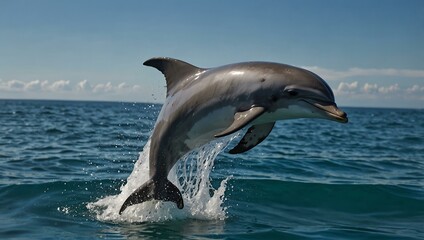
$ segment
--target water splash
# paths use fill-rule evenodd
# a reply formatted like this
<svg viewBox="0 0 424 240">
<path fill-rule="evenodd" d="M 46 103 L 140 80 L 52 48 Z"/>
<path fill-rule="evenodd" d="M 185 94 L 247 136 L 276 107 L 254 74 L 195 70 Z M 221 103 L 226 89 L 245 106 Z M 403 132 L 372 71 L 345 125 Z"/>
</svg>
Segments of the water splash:
<svg viewBox="0 0 424 240">
<path fill-rule="evenodd" d="M 128 196 L 149 179 L 149 161 L 150 139 L 146 144 L 137 161 L 134 166 L 133 171 L 127 179 L 127 183 L 121 187 L 121 193 L 117 195 L 108 196 L 91 203 L 87 203 L 87 208 L 101 221 L 124 222 L 156 222 L 177 219 L 192 218 L 197 219 L 208 220 L 225 219 L 226 215 L 226 209 L 223 205 L 228 178 L 221 181 L 220 186 L 216 189 L 213 188 L 210 181 L 210 174 L 213 168 L 215 158 L 225 147 L 232 139 L 229 137 L 222 140 L 217 140 L 210 143 L 197 150 L 191 152 L 181 159 L 173 168 L 168 175 L 168 179 L 178 187 L 181 191 L 185 205 L 184 209 L 179 210 L 173 202 L 149 201 L 129 207 L 119 216 L 119 209 Z"/>
</svg>

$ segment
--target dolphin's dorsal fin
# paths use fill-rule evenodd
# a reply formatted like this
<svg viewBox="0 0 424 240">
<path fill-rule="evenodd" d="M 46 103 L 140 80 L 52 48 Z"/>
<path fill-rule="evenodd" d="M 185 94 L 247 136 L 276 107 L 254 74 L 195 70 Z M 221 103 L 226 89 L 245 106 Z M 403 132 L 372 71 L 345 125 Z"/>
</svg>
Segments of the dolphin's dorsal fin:
<svg viewBox="0 0 424 240">
<path fill-rule="evenodd" d="M 252 106 L 250 109 L 242 112 L 237 112 L 234 116 L 234 120 L 233 122 L 228 128 L 221 132 L 215 135 L 215 137 L 222 137 L 233 133 L 241 129 L 246 126 L 258 117 L 263 114 L 266 110 L 264 107 L 258 106 Z"/>
<path fill-rule="evenodd" d="M 167 93 L 169 93 L 173 87 L 175 87 L 179 82 L 184 80 L 194 75 L 199 73 L 205 69 L 199 68 L 188 63 L 183 61 L 171 58 L 161 57 L 156 58 L 152 58 L 144 62 L 143 65 L 154 67 L 163 73 L 166 79 L 167 87 Z"/>
<path fill-rule="evenodd" d="M 251 126 L 247 131 L 243 138 L 240 141 L 234 148 L 229 151 L 230 154 L 236 154 L 245 152 L 251 149 L 263 141 L 269 134 L 273 128 L 275 124 L 275 122 L 270 122 L 268 123 L 260 124 Z"/>
</svg>

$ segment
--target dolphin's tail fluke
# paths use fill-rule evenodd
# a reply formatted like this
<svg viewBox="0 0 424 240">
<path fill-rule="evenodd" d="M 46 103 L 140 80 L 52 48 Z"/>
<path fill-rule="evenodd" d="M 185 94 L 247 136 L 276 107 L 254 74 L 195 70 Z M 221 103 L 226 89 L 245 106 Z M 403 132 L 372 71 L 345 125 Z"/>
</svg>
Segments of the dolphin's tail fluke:
<svg viewBox="0 0 424 240">
<path fill-rule="evenodd" d="M 184 207 L 184 204 L 181 193 L 177 187 L 167 179 L 163 180 L 155 180 L 151 179 L 145 183 L 130 195 L 125 201 L 121 207 L 119 214 L 120 214 L 128 207 L 135 204 L 142 203 L 146 201 L 155 200 L 167 201 L 171 201 L 176 203 L 178 208 L 181 209 Z"/>
</svg>

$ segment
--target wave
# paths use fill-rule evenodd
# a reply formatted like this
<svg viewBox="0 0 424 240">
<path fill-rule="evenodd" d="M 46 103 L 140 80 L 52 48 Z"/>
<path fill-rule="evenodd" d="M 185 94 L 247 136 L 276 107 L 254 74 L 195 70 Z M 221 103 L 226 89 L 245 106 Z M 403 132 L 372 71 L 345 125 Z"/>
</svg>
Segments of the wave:
<svg viewBox="0 0 424 240">
<path fill-rule="evenodd" d="M 325 209 L 333 211 L 339 211 L 347 213 L 388 213 L 401 212 L 406 215 L 415 216 L 424 215 L 424 196 L 420 190 L 410 186 L 380 185 L 382 184 L 335 184 L 323 183 L 291 182 L 268 179 L 232 179 L 229 184 L 231 188 L 230 194 L 233 201 L 242 201 L 246 204 L 254 204 L 267 206 L 272 205 L 278 205 L 288 207 Z"/>
<path fill-rule="evenodd" d="M 192 205 L 182 210 L 177 209 L 173 203 L 151 202 L 135 205 L 121 216 L 117 212 L 122 202 L 118 199 L 127 183 L 120 180 L 62 181 L 32 184 L 0 185 L 0 211 L 3 219 L 7 219 L 8 232 L 9 236 L 35 236 L 40 233 L 35 227 L 25 232 L 15 232 L 41 222 L 53 226 L 64 224 L 69 231 L 80 231 L 78 226 L 68 227 L 83 222 L 86 227 L 95 229 L 97 220 L 108 223 L 139 222 L 157 222 L 151 224 L 159 224 L 164 221 L 172 220 L 171 228 L 184 229 L 182 233 L 215 234 L 224 232 L 225 225 L 233 230 L 225 235 L 239 238 L 259 236 L 272 236 L 276 238 L 284 236 L 296 238 L 305 234 L 316 237 L 332 233 L 337 235 L 322 237 L 328 239 L 349 234 L 366 234 L 380 239 L 395 236 L 411 237 L 424 236 L 421 225 L 424 220 L 424 197 L 421 190 L 414 186 L 371 184 L 345 184 L 302 182 L 294 182 L 272 179 L 245 179 L 233 177 L 214 179 L 213 185 L 219 185 L 218 189 L 212 189 L 213 195 L 209 195 L 210 186 L 200 184 L 201 194 L 184 192 L 184 200 Z M 166 225 L 119 225 L 111 225 L 119 229 L 119 234 L 137 234 L 157 227 L 162 228 Z M 196 164 L 187 159 L 187 163 L 182 162 L 180 167 L 189 163 Z M 402 231 L 402 226 L 406 229 L 413 232 Z M 136 226 L 134 230 L 131 226 Z"/>
<path fill-rule="evenodd" d="M 132 188 L 138 187 L 140 176 L 147 177 L 137 171 L 131 175 L 126 184 L 120 180 L 106 180 L 53 182 L 34 184 L 4 185 L 0 187 L 0 204 L 2 211 L 18 214 L 23 211 L 44 211 L 49 212 L 56 210 L 70 214 L 83 215 L 88 214 L 86 208 L 80 204 L 88 201 L 87 207 L 92 216 L 101 221 L 128 221 L 133 222 L 154 221 L 189 218 L 209 220 L 228 218 L 228 210 L 239 211 L 246 208 L 253 213 L 252 208 L 256 211 L 268 211 L 273 212 L 284 211 L 288 209 L 313 209 L 321 211 L 396 217 L 404 216 L 420 218 L 424 215 L 424 196 L 421 190 L 414 186 L 403 186 L 372 184 L 339 184 L 296 182 L 268 179 L 251 179 L 229 178 L 214 179 L 220 186 L 215 190 L 204 171 L 198 172 L 205 177 L 188 180 L 183 173 L 183 185 L 179 185 L 186 203 L 186 208 L 182 210 L 177 209 L 173 203 L 152 201 L 134 206 L 121 216 L 118 213 L 121 204 L 131 192 Z M 188 159 L 181 162 L 178 167 L 188 167 L 187 163 L 192 164 Z M 140 166 L 135 168 L 140 170 Z"/>
<path fill-rule="evenodd" d="M 187 155 L 176 164 L 170 172 L 168 177 L 181 191 L 185 205 L 184 210 L 177 209 L 174 203 L 170 202 L 154 201 L 149 201 L 142 204 L 137 204 L 130 207 L 120 215 L 119 210 L 126 198 L 145 182 L 149 180 L 149 173 L 148 164 L 150 145 L 150 139 L 146 144 L 137 161 L 131 174 L 128 178 L 126 184 L 122 186 L 119 194 L 105 197 L 97 201 L 86 204 L 89 211 L 95 214 L 97 219 L 101 221 L 122 222 L 156 222 L 174 219 L 181 219 L 190 218 L 206 220 L 224 219 L 226 215 L 226 208 L 222 206 L 228 178 L 221 181 L 218 188 L 214 189 L 210 181 L 210 174 L 213 168 L 215 159 L 218 154 L 227 144 L 230 139 L 213 142 Z"/>
</svg>

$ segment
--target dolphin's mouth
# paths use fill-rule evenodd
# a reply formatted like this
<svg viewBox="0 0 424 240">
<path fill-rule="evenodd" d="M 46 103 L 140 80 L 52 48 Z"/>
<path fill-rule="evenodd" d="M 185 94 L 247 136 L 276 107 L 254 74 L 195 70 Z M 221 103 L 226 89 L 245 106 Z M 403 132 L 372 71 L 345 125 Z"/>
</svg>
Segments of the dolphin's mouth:
<svg viewBox="0 0 424 240">
<path fill-rule="evenodd" d="M 348 119 L 347 114 L 343 111 L 339 109 L 335 103 L 324 103 L 307 99 L 302 100 L 316 108 L 317 108 L 327 116 L 331 118 L 332 120 L 343 123 L 347 123 Z"/>
</svg>

